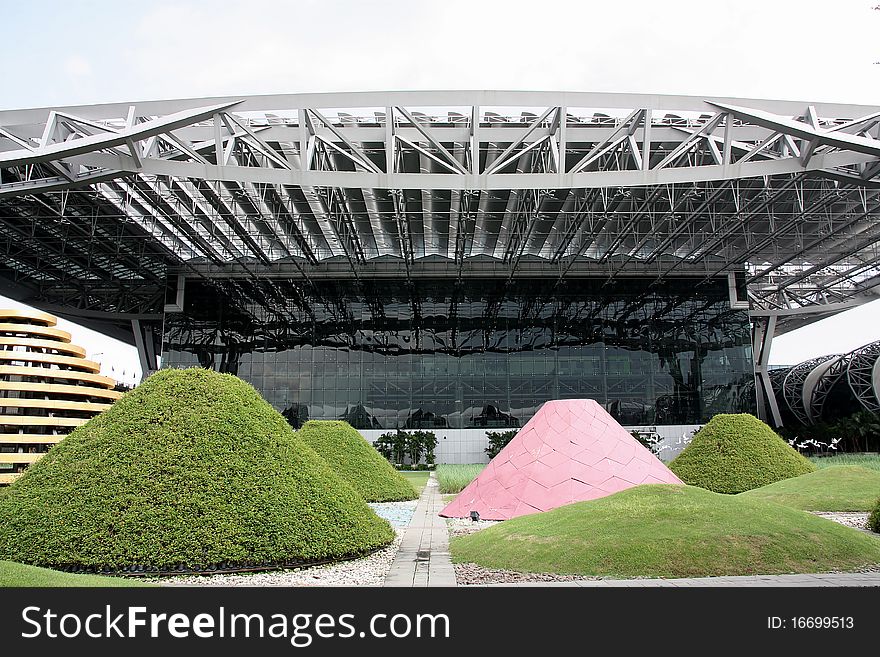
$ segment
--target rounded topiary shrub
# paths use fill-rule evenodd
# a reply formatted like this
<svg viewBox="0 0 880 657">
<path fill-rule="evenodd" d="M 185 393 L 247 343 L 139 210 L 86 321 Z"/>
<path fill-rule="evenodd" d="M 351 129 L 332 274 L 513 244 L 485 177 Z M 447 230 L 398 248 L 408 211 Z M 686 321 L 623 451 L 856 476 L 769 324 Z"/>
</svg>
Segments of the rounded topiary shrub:
<svg viewBox="0 0 880 657">
<path fill-rule="evenodd" d="M 294 434 L 288 423 L 250 385 L 234 376 L 195 369 L 159 371 L 122 397 L 113 406 L 74 431 L 16 481 L 0 499 L 0 558 L 54 568 L 116 571 L 136 569 L 160 570 L 279 565 L 356 556 L 391 542 L 394 531 L 368 507 L 356 491 L 334 474 L 326 462 Z"/>
<path fill-rule="evenodd" d="M 871 531 L 878 533 L 880 533 L 880 499 L 878 499 L 877 503 L 869 516 L 867 523 L 867 528 Z"/>
<path fill-rule="evenodd" d="M 685 483 L 721 493 L 734 494 L 760 487 L 781 480 L 815 471 L 816 467 L 781 438 L 766 424 L 750 414 L 718 414 L 698 432 L 690 443 L 668 467 Z"/>
<path fill-rule="evenodd" d="M 378 451 L 363 438 L 359 432 L 343 421 L 319 421 L 313 420 L 305 423 L 296 434 L 325 459 L 335 473 L 359 492 L 366 501 L 377 502 L 411 500 L 416 498 L 415 489 Z"/>
</svg>

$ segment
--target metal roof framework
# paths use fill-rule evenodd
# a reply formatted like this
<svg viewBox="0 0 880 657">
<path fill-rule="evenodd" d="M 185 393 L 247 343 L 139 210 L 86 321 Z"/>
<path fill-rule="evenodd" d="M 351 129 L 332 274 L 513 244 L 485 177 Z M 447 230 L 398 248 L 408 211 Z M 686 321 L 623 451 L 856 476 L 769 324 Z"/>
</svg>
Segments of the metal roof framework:
<svg viewBox="0 0 880 657">
<path fill-rule="evenodd" d="M 876 341 L 853 351 L 850 355 L 847 370 L 847 381 L 854 396 L 865 409 L 871 412 L 880 413 L 880 341 Z"/>
<path fill-rule="evenodd" d="M 788 408 L 800 423 L 806 425 L 812 423 L 811 410 L 811 403 L 814 388 L 819 379 L 834 363 L 840 359 L 840 355 L 828 355 L 805 361 L 789 369 L 784 378 L 782 388 L 783 398 Z"/>
<path fill-rule="evenodd" d="M 695 285 L 729 275 L 732 307 L 750 309 L 758 322 L 775 319 L 764 339 L 873 298 L 880 278 L 880 107 L 808 102 L 559 92 L 440 91 L 310 94 L 174 100 L 0 111 L 0 288 L 12 296 L 80 320 L 149 322 L 162 316 L 167 276 L 259 280 L 280 298 L 286 293 L 282 279 L 308 283 L 319 277 L 448 276 L 556 277 L 591 276 L 608 281 L 627 276 L 692 277 Z M 119 337 L 133 335 L 126 324 Z"/>
<path fill-rule="evenodd" d="M 811 359 L 790 367 L 771 370 L 769 376 L 777 403 L 791 413 L 800 425 L 813 425 L 841 414 L 841 408 L 829 408 L 828 401 L 836 387 L 845 386 L 862 409 L 875 413 L 880 413 L 880 341 L 875 341 L 845 354 L 829 355 Z"/>
<path fill-rule="evenodd" d="M 805 398 L 805 407 L 810 424 L 817 424 L 823 416 L 828 399 L 834 388 L 847 374 L 850 361 L 852 355 L 848 353 L 836 357 L 827 368 L 823 367 L 817 373 L 818 379 L 813 383 L 809 398 Z"/>
</svg>

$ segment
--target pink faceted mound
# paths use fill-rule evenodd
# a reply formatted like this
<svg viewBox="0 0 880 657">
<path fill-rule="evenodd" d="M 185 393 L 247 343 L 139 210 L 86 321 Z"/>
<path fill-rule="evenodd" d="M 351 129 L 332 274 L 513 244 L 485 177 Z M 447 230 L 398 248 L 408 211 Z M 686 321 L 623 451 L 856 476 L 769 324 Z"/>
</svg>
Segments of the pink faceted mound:
<svg viewBox="0 0 880 657">
<path fill-rule="evenodd" d="M 657 483 L 678 484 L 682 483 L 662 462 L 636 440 L 594 400 L 547 401 L 514 438 L 487 466 L 439 515 L 446 517 L 469 517 L 471 511 L 477 511 L 484 520 L 504 520 L 577 502 L 600 498 L 640 484 Z"/>
</svg>

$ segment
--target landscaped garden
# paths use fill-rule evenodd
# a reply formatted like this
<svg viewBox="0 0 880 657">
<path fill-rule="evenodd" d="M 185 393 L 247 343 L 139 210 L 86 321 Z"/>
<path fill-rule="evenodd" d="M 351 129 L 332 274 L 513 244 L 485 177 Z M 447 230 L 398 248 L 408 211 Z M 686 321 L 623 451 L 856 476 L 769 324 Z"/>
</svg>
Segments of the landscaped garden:
<svg viewBox="0 0 880 657">
<path fill-rule="evenodd" d="M 430 432 L 392 432 L 377 450 L 344 421 L 308 421 L 298 432 L 248 384 L 234 376 L 197 369 L 160 371 L 70 435 L 0 495 L 0 586 L 128 586 L 145 582 L 101 575 L 180 575 L 182 583 L 232 585 L 247 583 L 381 585 L 433 465 L 435 439 Z M 449 547 L 456 563 L 484 569 L 583 577 L 675 577 L 859 570 L 880 564 L 880 538 L 818 516 L 814 512 L 859 514 L 861 525 L 880 532 L 880 458 L 876 454 L 805 458 L 763 423 L 747 415 L 719 415 L 709 422 L 669 466 L 686 485 L 653 483 L 604 491 L 600 497 L 498 522 L 449 521 L 455 535 Z M 596 487 L 619 471 L 599 463 L 610 455 L 635 469 L 649 467 L 636 440 L 595 452 L 549 457 L 547 462 L 561 468 L 568 457 L 597 468 Z M 482 464 L 436 466 L 439 493 L 452 496 L 467 487 L 486 467 Z M 534 470 L 549 486 L 564 481 L 549 474 L 548 466 Z M 488 450 L 501 451 L 512 436 L 498 434 Z M 498 475 L 515 481 L 517 468 L 512 466 Z M 223 573 L 203 579 L 185 578 L 189 573 Z M 392 464 L 406 460 L 412 470 L 400 472 Z M 356 567 L 339 565 L 354 558 Z"/>
<path fill-rule="evenodd" d="M 848 463 L 873 463 L 877 457 L 806 459 L 757 418 L 746 415 L 719 415 L 706 425 L 669 467 L 688 485 L 641 485 L 595 499 L 494 523 L 449 521 L 453 537 L 450 549 L 459 571 L 482 582 L 505 581 L 514 573 L 538 573 L 545 577 L 679 577 L 855 571 L 880 564 L 880 538 L 809 512 L 858 512 L 863 527 L 869 510 L 880 504 L 880 478 L 876 470 Z M 466 475 L 452 468 L 448 480 L 465 485 L 483 468 L 475 465 Z M 875 512 L 880 526 L 880 511 Z"/>
<path fill-rule="evenodd" d="M 778 481 L 814 471 L 816 466 L 790 446 L 768 426 L 753 416 L 746 414 L 721 414 L 716 416 L 698 432 L 687 446 L 668 466 L 685 483 L 721 493 L 735 494 Z"/>
<path fill-rule="evenodd" d="M 763 501 L 711 492 L 697 487 L 670 485 L 643 485 L 607 497 L 508 520 L 472 534 L 453 539 L 450 548 L 455 562 L 471 562 L 487 568 L 531 572 L 613 577 L 681 577 L 835 571 L 850 570 L 880 563 L 880 539 L 810 514 Z"/>
</svg>

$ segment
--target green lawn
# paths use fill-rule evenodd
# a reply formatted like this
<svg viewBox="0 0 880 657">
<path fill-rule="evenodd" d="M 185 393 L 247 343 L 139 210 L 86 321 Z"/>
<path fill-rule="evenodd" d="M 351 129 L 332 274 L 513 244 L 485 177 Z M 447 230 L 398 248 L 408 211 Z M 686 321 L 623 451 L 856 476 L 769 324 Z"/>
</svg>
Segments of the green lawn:
<svg viewBox="0 0 880 657">
<path fill-rule="evenodd" d="M 855 465 L 876 470 L 880 470 L 880 454 L 842 454 L 828 457 L 810 457 L 811 461 L 820 468 L 824 468 L 841 465 Z"/>
<path fill-rule="evenodd" d="M 426 471 L 399 471 L 411 484 L 418 494 L 420 495 L 429 478 L 430 472 Z"/>
<path fill-rule="evenodd" d="M 454 562 L 473 562 L 488 568 L 501 568 L 524 572 L 540 572 L 619 577 L 680 577 L 849 571 L 880 562 L 880 539 L 805 512 L 739 496 L 723 495 L 695 487 L 675 485 L 642 485 L 601 499 L 568 505 L 550 511 L 512 519 L 467 536 L 452 539 L 451 550 Z"/>
<path fill-rule="evenodd" d="M 880 497 L 880 471 L 853 465 L 838 465 L 823 468 L 815 472 L 773 483 L 763 487 L 742 493 L 739 496 L 773 502 L 797 509 L 812 511 L 871 511 Z"/>
<path fill-rule="evenodd" d="M 437 475 L 439 486 L 439 492 L 444 494 L 451 493 L 458 493 L 480 474 L 485 467 L 485 464 L 442 464 L 437 466 Z"/>
<path fill-rule="evenodd" d="M 133 579 L 92 575 L 84 575 L 67 573 L 8 561 L 0 561 L 0 587 L 132 587 L 153 586 Z"/>
</svg>

